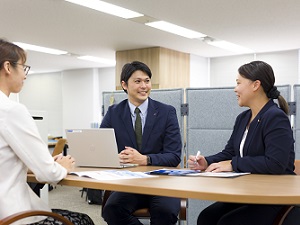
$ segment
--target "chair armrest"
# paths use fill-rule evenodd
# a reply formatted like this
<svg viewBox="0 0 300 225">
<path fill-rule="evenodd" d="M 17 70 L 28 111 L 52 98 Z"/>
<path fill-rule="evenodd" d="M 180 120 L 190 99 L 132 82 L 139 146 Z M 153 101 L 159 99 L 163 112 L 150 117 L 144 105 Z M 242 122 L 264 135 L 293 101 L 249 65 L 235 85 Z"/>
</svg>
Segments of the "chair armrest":
<svg viewBox="0 0 300 225">
<path fill-rule="evenodd" d="M 46 211 L 34 210 L 29 210 L 27 211 L 16 213 L 0 220 L 0 225 L 8 225 L 19 220 L 29 217 L 36 216 L 44 216 L 51 217 L 61 222 L 66 225 L 74 225 L 73 223 L 64 217 L 56 213 Z"/>
</svg>

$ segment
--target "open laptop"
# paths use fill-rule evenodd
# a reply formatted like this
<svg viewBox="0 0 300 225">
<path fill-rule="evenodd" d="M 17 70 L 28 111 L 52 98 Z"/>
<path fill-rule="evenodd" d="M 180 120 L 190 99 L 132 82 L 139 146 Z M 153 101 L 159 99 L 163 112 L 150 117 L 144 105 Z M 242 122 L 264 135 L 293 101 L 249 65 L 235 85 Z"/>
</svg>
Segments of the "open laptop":
<svg viewBox="0 0 300 225">
<path fill-rule="evenodd" d="M 76 162 L 76 166 L 85 167 L 98 167 L 117 168 L 121 168 L 137 166 L 137 164 L 120 164 L 119 160 L 118 151 L 117 145 L 115 137 L 114 129 L 110 128 L 98 128 L 96 129 L 66 129 L 66 135 L 69 148 L 69 153 L 75 158 Z"/>
</svg>

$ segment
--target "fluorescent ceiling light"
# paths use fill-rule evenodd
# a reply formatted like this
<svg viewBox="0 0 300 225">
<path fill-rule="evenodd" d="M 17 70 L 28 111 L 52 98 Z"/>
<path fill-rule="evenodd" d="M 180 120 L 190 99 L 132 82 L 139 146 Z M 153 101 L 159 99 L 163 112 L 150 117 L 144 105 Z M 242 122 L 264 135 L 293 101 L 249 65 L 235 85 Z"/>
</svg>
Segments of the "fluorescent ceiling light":
<svg viewBox="0 0 300 225">
<path fill-rule="evenodd" d="M 117 63 L 113 60 L 109 60 L 104 58 L 100 58 L 91 56 L 80 56 L 76 58 L 89 61 L 98 62 L 96 63 L 101 63 L 114 66 Z"/>
<path fill-rule="evenodd" d="M 15 42 L 13 43 L 26 50 L 28 50 L 35 51 L 45 53 L 57 55 L 61 55 L 69 53 L 68 52 L 60 50 L 49 48 L 33 45 L 19 42 Z"/>
<path fill-rule="evenodd" d="M 181 36 L 192 39 L 197 38 L 201 38 L 206 36 L 207 35 L 188 29 L 168 22 L 162 21 L 157 21 L 153 22 L 147 23 L 144 24 L 161 30 L 175 34 Z"/>
<path fill-rule="evenodd" d="M 254 53 L 254 51 L 250 49 L 246 48 L 242 46 L 237 45 L 229 42 L 220 40 L 221 41 L 216 40 L 212 40 L 210 41 L 205 41 L 206 43 L 214 46 L 217 47 L 233 52 L 238 53 Z"/>
<path fill-rule="evenodd" d="M 86 7 L 109 14 L 127 19 L 144 16 L 143 15 L 143 14 L 138 13 L 128 9 L 124 8 L 105 2 L 98 0 L 65 0 L 65 1 L 76 4 Z"/>
</svg>

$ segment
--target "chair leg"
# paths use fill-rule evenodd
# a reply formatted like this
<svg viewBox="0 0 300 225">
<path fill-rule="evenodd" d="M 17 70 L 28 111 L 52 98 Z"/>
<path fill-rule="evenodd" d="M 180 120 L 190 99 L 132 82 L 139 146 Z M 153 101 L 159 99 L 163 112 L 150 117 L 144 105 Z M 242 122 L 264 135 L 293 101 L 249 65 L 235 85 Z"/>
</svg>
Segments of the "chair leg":
<svg viewBox="0 0 300 225">
<path fill-rule="evenodd" d="M 87 192 L 87 188 L 83 188 L 79 191 L 81 192 L 81 197 L 83 197 L 85 191 L 86 192 Z M 86 195 L 86 202 L 87 200 L 87 193 Z"/>
<path fill-rule="evenodd" d="M 180 220 L 178 220 L 177 224 L 180 225 L 184 225 L 184 221 Z"/>
</svg>

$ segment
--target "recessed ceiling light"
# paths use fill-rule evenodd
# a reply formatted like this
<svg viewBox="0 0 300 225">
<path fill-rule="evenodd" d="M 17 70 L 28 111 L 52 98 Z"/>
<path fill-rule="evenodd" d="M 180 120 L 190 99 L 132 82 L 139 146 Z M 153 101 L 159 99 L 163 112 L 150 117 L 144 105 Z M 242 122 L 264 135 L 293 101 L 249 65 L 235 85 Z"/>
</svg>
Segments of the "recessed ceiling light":
<svg viewBox="0 0 300 225">
<path fill-rule="evenodd" d="M 106 13 L 123 18 L 128 19 L 136 17 L 140 17 L 144 15 L 127 9 L 105 2 L 98 0 L 65 0 L 65 1 L 76 4 L 93 9 L 99 11 Z"/>
<path fill-rule="evenodd" d="M 80 59 L 94 62 L 101 63 L 113 66 L 117 63 L 113 60 L 111 60 L 103 58 L 96 57 L 90 56 L 80 56 L 76 58 Z"/>
<path fill-rule="evenodd" d="M 197 38 L 199 38 L 207 36 L 207 35 L 179 26 L 168 22 L 162 21 L 153 21 L 155 22 L 146 23 L 144 24 L 161 30 L 168 32 L 181 36 L 192 39 Z"/>
<path fill-rule="evenodd" d="M 221 40 L 212 40 L 210 41 L 206 41 L 207 44 L 212 45 L 216 47 L 218 47 L 232 52 L 239 53 L 244 53 L 242 54 L 249 53 L 253 53 L 255 52 L 251 49 L 238 45 L 225 41 Z"/>
<path fill-rule="evenodd" d="M 36 51 L 39 52 L 51 54 L 58 55 L 63 55 L 68 53 L 68 52 L 60 50 L 50 48 L 34 45 L 24 43 L 20 42 L 13 42 L 13 43 L 26 50 Z"/>
</svg>

